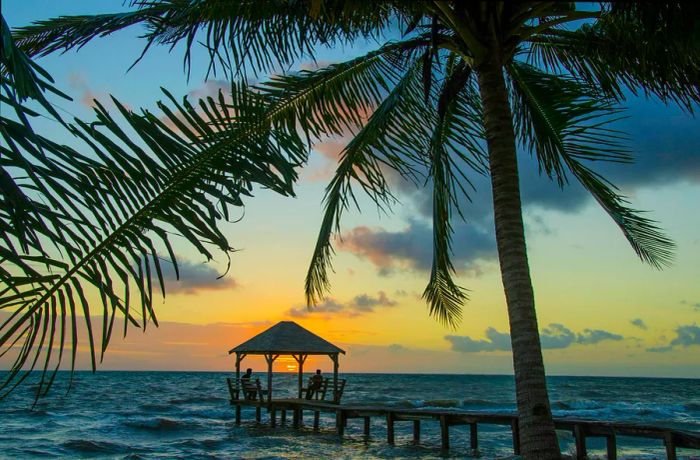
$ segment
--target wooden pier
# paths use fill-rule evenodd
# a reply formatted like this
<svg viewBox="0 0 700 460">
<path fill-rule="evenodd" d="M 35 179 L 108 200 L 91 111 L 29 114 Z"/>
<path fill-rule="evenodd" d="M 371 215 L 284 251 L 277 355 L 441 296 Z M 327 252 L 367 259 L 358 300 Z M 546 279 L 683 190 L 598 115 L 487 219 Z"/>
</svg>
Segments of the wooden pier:
<svg viewBox="0 0 700 460">
<path fill-rule="evenodd" d="M 460 411 L 405 409 L 381 406 L 352 405 L 302 399 L 281 399 L 269 401 L 241 400 L 232 399 L 231 403 L 235 408 L 235 419 L 237 424 L 241 424 L 241 407 L 255 407 L 256 422 L 262 422 L 262 408 L 268 413 L 269 422 L 272 427 L 277 426 L 277 413 L 281 424 L 286 423 L 287 412 L 291 412 L 293 428 L 299 428 L 303 423 L 304 411 L 313 412 L 313 430 L 319 431 L 320 412 L 335 414 L 335 430 L 342 437 L 349 420 L 362 418 L 365 437 L 370 435 L 370 418 L 380 418 L 386 422 L 387 443 L 393 444 L 395 440 L 395 424 L 408 422 L 412 424 L 413 442 L 419 444 L 421 435 L 421 423 L 439 423 L 441 436 L 441 446 L 444 451 L 450 448 L 450 427 L 458 425 L 470 425 L 470 447 L 474 450 L 479 449 L 478 428 L 480 424 L 500 425 L 510 427 L 512 434 L 514 455 L 520 454 L 520 447 L 517 415 L 506 413 L 491 413 Z M 607 438 L 607 459 L 617 459 L 617 436 L 625 436 L 658 439 L 665 445 L 666 455 L 669 460 L 676 460 L 676 448 L 700 449 L 700 433 L 633 424 L 607 422 L 562 418 L 554 418 L 556 430 L 571 431 L 575 439 L 576 457 L 581 460 L 587 457 L 586 438 L 601 437 Z"/>
</svg>

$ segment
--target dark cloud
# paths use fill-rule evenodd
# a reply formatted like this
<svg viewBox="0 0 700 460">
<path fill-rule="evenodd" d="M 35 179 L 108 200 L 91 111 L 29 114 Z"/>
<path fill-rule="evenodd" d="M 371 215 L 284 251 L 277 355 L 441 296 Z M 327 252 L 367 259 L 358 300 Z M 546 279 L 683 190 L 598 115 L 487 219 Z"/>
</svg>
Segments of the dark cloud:
<svg viewBox="0 0 700 460">
<path fill-rule="evenodd" d="M 604 340 L 621 341 L 624 337 L 618 334 L 617 334 L 602 330 L 598 330 L 584 329 L 584 331 L 577 335 L 577 343 L 584 344 L 595 344 Z"/>
<path fill-rule="evenodd" d="M 680 346 L 687 347 L 693 345 L 700 345 L 700 328 L 694 324 L 692 325 L 679 326 L 676 330 L 677 337 L 670 342 L 670 346 Z"/>
<path fill-rule="evenodd" d="M 411 220 L 407 228 L 399 231 L 388 231 L 380 228 L 356 227 L 341 235 L 337 245 L 338 249 L 352 253 L 373 263 L 379 270 L 381 275 L 387 275 L 398 269 L 430 270 L 432 263 L 432 228 L 423 221 Z M 453 243 L 453 262 L 456 270 L 471 270 L 479 273 L 479 262 L 495 260 L 496 256 L 494 240 L 488 232 L 477 226 L 469 226 L 462 222 L 456 222 Z"/>
<path fill-rule="evenodd" d="M 629 320 L 631 324 L 643 330 L 647 330 L 648 329 L 647 326 L 643 320 L 639 318 L 636 318 L 636 319 Z"/>
<path fill-rule="evenodd" d="M 374 312 L 379 308 L 388 308 L 396 306 L 399 303 L 389 298 L 384 291 L 379 291 L 376 297 L 366 294 L 357 295 L 353 299 L 346 303 L 341 303 L 334 299 L 330 298 L 310 309 L 305 306 L 299 306 L 290 308 L 287 312 L 288 315 L 294 317 L 307 317 L 314 314 L 339 314 L 350 317 L 354 317 Z"/>
<path fill-rule="evenodd" d="M 542 330 L 540 337 L 541 345 L 543 349 L 559 349 L 568 347 L 576 341 L 576 335 L 571 330 L 560 324 L 554 323 Z"/>
<path fill-rule="evenodd" d="M 467 336 L 458 336 L 448 335 L 444 338 L 451 343 L 451 350 L 460 352 L 469 353 L 485 351 L 511 351 L 509 334 L 498 332 L 494 327 L 489 327 L 485 333 L 488 340 L 475 340 Z"/>
<path fill-rule="evenodd" d="M 389 299 L 383 291 L 380 291 L 377 297 L 373 297 L 366 294 L 362 294 L 355 297 L 350 305 L 358 311 L 368 312 L 372 312 L 375 307 L 391 307 L 397 305 L 396 301 Z"/>
<path fill-rule="evenodd" d="M 178 259 L 178 266 L 180 278 L 181 279 L 177 280 L 173 265 L 169 263 L 161 263 L 161 267 L 166 287 L 166 293 L 183 294 L 194 294 L 204 290 L 213 290 L 232 289 L 237 286 L 235 279 L 229 275 L 219 278 L 221 276 L 218 271 L 211 266 L 203 263 L 197 263 L 181 259 Z M 152 271 L 155 277 L 155 271 L 153 268 Z"/>
<path fill-rule="evenodd" d="M 566 348 L 574 344 L 590 345 L 606 340 L 620 341 L 624 338 L 620 335 L 601 330 L 584 329 L 582 333 L 577 334 L 561 324 L 553 323 L 543 329 L 540 333 L 541 345 L 543 349 L 559 349 Z M 451 350 L 467 353 L 499 351 L 511 351 L 510 334 L 497 331 L 494 327 L 489 327 L 485 332 L 486 340 L 476 339 L 466 336 L 456 336 L 450 335 L 444 337 L 451 344 Z"/>
<path fill-rule="evenodd" d="M 647 348 L 647 352 L 668 352 L 673 350 L 678 347 L 686 348 L 695 345 L 700 345 L 700 327 L 694 324 L 690 325 L 682 325 L 675 329 L 676 337 L 671 340 L 667 345 L 655 347 Z"/>
<path fill-rule="evenodd" d="M 301 306 L 290 308 L 287 313 L 289 316 L 300 318 L 307 317 L 311 314 L 316 313 L 316 314 L 323 313 L 339 313 L 345 309 L 345 305 L 339 303 L 334 299 L 328 298 L 312 308 L 309 308 L 305 306 Z"/>
<path fill-rule="evenodd" d="M 658 347 L 651 347 L 646 349 L 646 351 L 651 352 L 659 353 L 668 352 L 673 350 L 673 346 L 660 346 Z"/>
</svg>

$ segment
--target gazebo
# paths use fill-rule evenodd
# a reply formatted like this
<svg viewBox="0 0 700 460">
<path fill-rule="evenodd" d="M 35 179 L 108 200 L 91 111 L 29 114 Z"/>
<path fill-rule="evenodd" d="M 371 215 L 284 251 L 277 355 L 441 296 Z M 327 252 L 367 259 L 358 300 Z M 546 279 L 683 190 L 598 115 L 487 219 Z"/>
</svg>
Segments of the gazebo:
<svg viewBox="0 0 700 460">
<path fill-rule="evenodd" d="M 236 353 L 236 378 L 238 382 L 240 378 L 241 361 L 248 355 L 263 355 L 267 363 L 267 401 L 270 402 L 272 398 L 272 367 L 275 360 L 281 355 L 291 355 L 298 364 L 298 397 L 302 398 L 303 376 L 303 365 L 309 355 L 328 355 L 333 363 L 333 400 L 338 402 L 338 371 L 339 365 L 338 358 L 340 353 L 345 354 L 345 351 L 292 321 L 282 321 L 230 350 L 229 354 Z"/>
</svg>

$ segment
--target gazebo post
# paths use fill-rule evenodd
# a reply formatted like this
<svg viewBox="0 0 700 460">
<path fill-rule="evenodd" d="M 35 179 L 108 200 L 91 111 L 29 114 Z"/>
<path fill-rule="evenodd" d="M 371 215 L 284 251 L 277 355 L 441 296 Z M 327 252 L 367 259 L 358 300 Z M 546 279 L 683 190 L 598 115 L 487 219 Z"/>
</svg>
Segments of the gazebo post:
<svg viewBox="0 0 700 460">
<path fill-rule="evenodd" d="M 240 364 L 242 357 L 241 359 L 241 354 L 240 352 L 236 352 L 236 379 L 237 385 L 239 381 L 240 383 Z"/>
<path fill-rule="evenodd" d="M 268 373 L 267 384 L 268 390 L 267 388 L 268 393 L 267 397 L 268 403 L 271 401 L 272 389 L 272 369 L 273 363 L 279 355 L 265 354 L 264 356 L 267 362 L 268 366 Z"/>
<path fill-rule="evenodd" d="M 302 397 L 303 375 L 303 367 L 304 363 L 308 356 L 304 354 L 300 354 L 298 355 L 292 355 L 298 364 L 298 398 L 301 399 Z"/>
<path fill-rule="evenodd" d="M 334 402 L 338 402 L 338 393 L 337 395 L 338 389 L 337 385 L 338 383 L 338 370 L 339 366 L 338 359 L 338 354 L 334 353 L 329 355 L 334 364 L 333 369 L 333 392 Z"/>
</svg>

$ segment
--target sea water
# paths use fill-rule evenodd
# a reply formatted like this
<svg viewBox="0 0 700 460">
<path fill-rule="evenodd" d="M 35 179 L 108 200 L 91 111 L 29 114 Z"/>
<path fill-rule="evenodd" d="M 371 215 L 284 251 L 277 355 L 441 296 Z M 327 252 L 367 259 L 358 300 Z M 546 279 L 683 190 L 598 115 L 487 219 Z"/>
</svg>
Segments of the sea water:
<svg viewBox="0 0 700 460">
<path fill-rule="evenodd" d="M 412 445 L 412 424 L 397 422 L 395 446 L 386 443 L 386 422 L 373 417 L 370 438 L 364 438 L 362 419 L 350 419 L 342 439 L 334 433 L 335 417 L 321 414 L 321 433 L 312 433 L 312 415 L 307 413 L 303 429 L 292 429 L 290 416 L 285 427 L 271 428 L 263 411 L 263 424 L 255 424 L 254 408 L 243 408 L 241 426 L 235 425 L 225 380 L 231 374 L 195 372 L 76 372 L 71 392 L 65 393 L 68 373 L 60 373 L 50 394 L 32 407 L 35 387 L 31 384 L 21 386 L 0 404 L 0 458 L 194 458 L 441 458 L 439 423 L 422 422 L 420 444 Z M 686 379 L 577 377 L 548 377 L 549 391 L 554 415 L 603 421 L 633 422 L 698 432 L 700 428 L 700 380 Z M 404 408 L 509 412 L 516 411 L 513 376 L 383 374 L 341 374 L 347 381 L 343 403 L 380 404 Z M 507 458 L 513 456 L 510 428 L 479 424 L 479 452 L 473 452 L 469 446 L 469 427 L 451 426 L 449 457 Z M 662 441 L 618 436 L 619 458 L 651 459 L 665 457 Z M 297 379 L 296 374 L 274 374 L 275 397 L 294 397 Z M 605 458 L 605 439 L 590 438 L 587 443 L 590 457 Z M 574 453 L 574 439 L 570 433 L 558 430 L 562 451 Z M 700 451 L 679 449 L 680 458 L 700 458 Z"/>
</svg>

